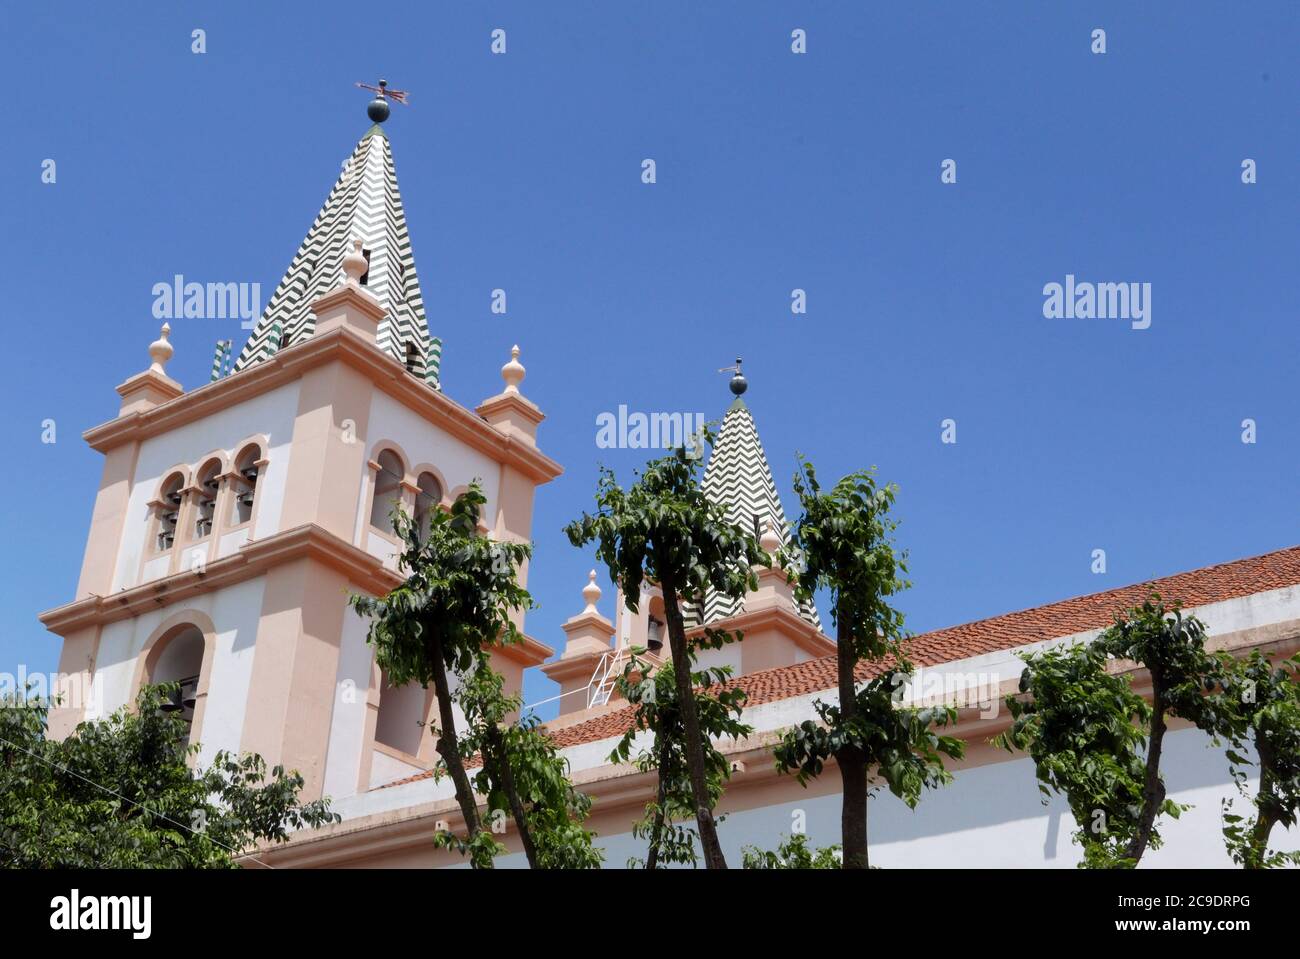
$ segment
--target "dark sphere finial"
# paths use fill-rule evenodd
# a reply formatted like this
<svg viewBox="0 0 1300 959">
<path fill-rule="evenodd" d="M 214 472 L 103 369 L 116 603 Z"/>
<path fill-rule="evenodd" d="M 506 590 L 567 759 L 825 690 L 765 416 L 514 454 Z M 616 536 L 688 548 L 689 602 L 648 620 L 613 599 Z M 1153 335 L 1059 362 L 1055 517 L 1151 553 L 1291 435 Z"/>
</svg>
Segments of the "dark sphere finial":
<svg viewBox="0 0 1300 959">
<path fill-rule="evenodd" d="M 733 376 L 729 382 L 729 389 L 735 396 L 739 397 L 746 392 L 748 386 L 747 381 L 741 371 L 742 359 L 738 357 L 736 361 L 735 371 Z"/>
<path fill-rule="evenodd" d="M 381 95 L 376 97 L 367 105 L 367 114 L 370 120 L 375 123 L 382 123 L 387 120 L 390 114 L 390 108 L 386 99 Z"/>
</svg>

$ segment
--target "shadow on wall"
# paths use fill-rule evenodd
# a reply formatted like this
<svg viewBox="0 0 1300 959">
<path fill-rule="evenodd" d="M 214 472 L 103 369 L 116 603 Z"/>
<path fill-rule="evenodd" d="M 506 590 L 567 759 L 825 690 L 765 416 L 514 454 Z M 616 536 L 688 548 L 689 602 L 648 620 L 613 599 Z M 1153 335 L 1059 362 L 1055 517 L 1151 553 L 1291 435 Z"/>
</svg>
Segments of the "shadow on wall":
<svg viewBox="0 0 1300 959">
<path fill-rule="evenodd" d="M 1044 806 L 1030 760 L 1013 759 L 958 772 L 951 786 L 927 793 L 914 811 L 883 789 L 872 797 L 869 826 L 873 864 L 886 868 L 1036 867 L 1041 868 L 1074 868 L 1081 857 L 1071 838 L 1076 826 L 1063 799 L 1055 796 Z M 1144 857 L 1143 864 L 1158 867 L 1224 868 L 1232 866 L 1222 845 L 1220 797 L 1238 795 L 1229 778 L 1222 749 L 1212 746 L 1209 737 L 1193 728 L 1170 733 L 1165 742 L 1164 773 L 1172 798 L 1195 806 L 1180 819 L 1162 822 L 1165 847 Z M 773 850 L 801 819 L 813 845 L 824 846 L 839 842 L 840 796 L 836 793 L 728 814 L 719 829 L 729 864 L 739 868 L 743 846 L 751 845 Z M 622 868 L 630 856 L 644 856 L 644 843 L 626 833 L 598 838 L 608 867 Z M 1274 829 L 1272 849 L 1300 849 L 1300 831 Z M 521 854 L 504 857 L 497 864 L 508 869 L 527 865 Z M 1244 800 L 1237 799 L 1238 812 L 1244 810 Z"/>
</svg>

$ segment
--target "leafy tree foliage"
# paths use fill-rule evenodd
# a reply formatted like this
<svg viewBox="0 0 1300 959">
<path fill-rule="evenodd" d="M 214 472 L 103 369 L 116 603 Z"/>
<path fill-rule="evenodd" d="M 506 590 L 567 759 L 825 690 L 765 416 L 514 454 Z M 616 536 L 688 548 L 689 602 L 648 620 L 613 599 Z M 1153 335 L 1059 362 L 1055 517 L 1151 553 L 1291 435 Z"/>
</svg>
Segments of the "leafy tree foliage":
<svg viewBox="0 0 1300 959">
<path fill-rule="evenodd" d="M 685 746 L 685 738 L 674 670 L 669 662 L 657 668 L 638 654 L 645 651 L 637 649 L 629 659 L 618 681 L 619 690 L 634 708 L 634 721 L 610 755 L 611 763 L 634 763 L 642 772 L 657 772 L 656 798 L 646 805 L 644 817 L 633 826 L 633 836 L 648 842 L 646 859 L 631 858 L 627 866 L 654 869 L 665 863 L 696 865 L 696 832 L 678 821 L 693 818 L 694 805 Z M 730 762 L 714 745 L 714 739 L 746 737 L 753 729 L 740 721 L 745 695 L 743 689 L 725 686 L 732 673 L 731 667 L 711 667 L 691 673 L 702 737 L 710 809 L 715 807 L 731 774 Z M 691 646 L 687 655 L 694 666 L 700 648 L 718 648 L 735 638 L 723 630 L 707 630 L 704 638 Z M 633 756 L 634 741 L 641 730 L 653 733 L 652 747 Z"/>
<path fill-rule="evenodd" d="M 1161 845 L 1156 820 L 1162 813 L 1176 818 L 1186 808 L 1168 799 L 1159 768 L 1168 719 L 1177 716 L 1216 736 L 1230 733 L 1235 721 L 1231 703 L 1214 690 L 1223 684 L 1220 661 L 1205 651 L 1205 626 L 1194 617 L 1185 617 L 1177 603 L 1168 608 L 1154 593 L 1142 605 L 1117 616 L 1114 624 L 1090 644 L 1022 656 L 1026 663 L 1020 690 L 1030 698 L 1007 697 L 1014 724 L 995 741 L 1007 748 L 1026 750 L 1035 761 L 1041 790 L 1064 792 L 1079 829 L 1074 835 L 1083 847 L 1085 867 L 1133 868 L 1146 850 Z M 1133 690 L 1129 678 L 1107 672 L 1108 661 L 1126 660 L 1148 669 L 1152 687 L 1150 706 Z"/>
<path fill-rule="evenodd" d="M 597 490 L 597 513 L 584 515 L 565 529 L 575 547 L 597 542 L 597 556 L 622 591 L 629 610 L 635 613 L 643 582 L 655 582 L 662 590 L 685 761 L 702 854 L 707 868 L 726 868 L 712 811 L 714 800 L 710 787 L 704 735 L 692 683 L 691 662 L 681 602 L 699 603 L 707 590 L 735 599 L 758 587 L 752 566 L 771 562 L 750 533 L 727 521 L 724 508 L 704 497 L 698 478 L 698 462 L 681 451 L 649 463 L 629 490 L 620 488 L 612 471 L 602 469 Z"/>
<path fill-rule="evenodd" d="M 490 820 L 501 822 L 507 814 L 514 818 L 530 867 L 554 869 L 599 868 L 603 854 L 592 843 L 594 834 L 582 828 L 591 806 L 590 798 L 575 790 L 567 778 L 568 764 L 532 715 L 513 721 L 522 708 L 521 695 L 505 696 L 503 677 L 491 667 L 486 655 L 482 654 L 471 673 L 463 677 L 455 696 L 465 715 L 467 728 L 459 743 L 467 755 L 477 754 L 482 762 L 473 780 L 477 793 L 486 797 Z M 500 851 L 500 845 L 481 838 L 479 856 L 490 849 L 492 855 Z"/>
<path fill-rule="evenodd" d="M 482 826 L 454 720 L 449 669 L 467 677 L 475 670 L 485 647 L 522 642 L 522 635 L 510 617 L 533 606 L 530 594 L 517 582 L 516 569 L 532 553 L 529 545 L 491 540 L 479 533 L 479 517 L 486 500 L 477 481 L 454 501 L 449 512 L 432 509 L 425 532 L 396 505 L 391 516 L 402 545 L 398 568 L 407 579 L 383 598 L 355 595 L 349 599 L 357 613 L 370 618 L 368 641 L 375 646 L 377 661 L 395 687 L 414 681 L 427 688 L 432 683 L 439 708 L 436 749 L 447 774 L 451 777 L 467 832 L 462 845 L 476 868 L 490 867 L 498 846 Z"/>
<path fill-rule="evenodd" d="M 1300 864 L 1300 852 L 1268 852 L 1268 842 L 1273 827 L 1279 824 L 1288 829 L 1295 825 L 1300 807 L 1300 654 L 1275 664 L 1257 649 L 1247 659 L 1237 660 L 1227 653 L 1220 654 L 1225 695 L 1232 701 L 1238 719 L 1230 737 L 1232 744 L 1227 752 L 1234 782 L 1253 807 L 1254 815 L 1250 818 L 1233 813 L 1231 799 L 1223 800 L 1224 837 L 1230 856 L 1241 866 L 1252 869 Z M 1259 784 L 1253 797 L 1247 792 L 1248 766 L 1258 766 Z M 1243 742 L 1250 742 L 1256 757 L 1254 764 L 1240 752 Z"/>
<path fill-rule="evenodd" d="M 812 464 L 806 462 L 793 483 L 804 512 L 793 529 L 791 553 L 783 561 L 794 570 L 797 593 L 809 601 L 818 588 L 829 589 L 837 639 L 838 703 L 815 703 L 820 723 L 808 719 L 787 733 L 775 751 L 779 771 L 795 771 L 801 785 L 820 774 L 826 761 L 834 757 L 842 778 L 843 868 L 868 868 L 867 801 L 874 782 L 884 781 L 895 795 L 914 808 L 923 789 L 951 781 L 941 756 L 962 757 L 965 745 L 957 738 L 937 735 L 932 728 L 955 720 L 955 709 L 902 709 L 896 702 L 897 689 L 911 670 L 903 651 L 903 615 L 889 605 L 888 598 L 907 587 L 905 557 L 896 552 L 892 536 L 897 524 L 889 515 L 897 493 L 894 485 L 878 486 L 871 471 L 848 474 L 826 493 L 820 488 Z M 888 657 L 893 665 L 859 688 L 855 675 L 860 662 L 881 662 Z"/>
<path fill-rule="evenodd" d="M 781 842 L 776 851 L 766 851 L 754 846 L 747 846 L 742 851 L 744 869 L 842 869 L 842 853 L 839 845 L 814 849 L 809 846 L 807 835 L 796 834 Z"/>
<path fill-rule="evenodd" d="M 303 777 L 277 766 L 269 772 L 260 756 L 218 753 L 208 768 L 191 768 L 199 746 L 187 744 L 188 727 L 179 714 L 159 710 L 178 691 L 175 684 L 143 688 L 133 708 L 122 708 L 100 722 L 82 722 L 70 736 L 58 742 L 47 738 L 48 703 L 11 699 L 0 701 L 0 863 L 15 868 L 237 868 L 237 860 L 261 842 L 282 842 L 295 830 L 339 821 L 326 800 L 299 803 Z"/>
<path fill-rule="evenodd" d="M 1012 726 L 994 741 L 1010 751 L 1021 749 L 1033 759 L 1044 803 L 1053 792 L 1064 794 L 1078 828 L 1073 837 L 1085 851 L 1083 865 L 1094 868 L 1117 864 L 1136 829 L 1145 775 L 1143 748 L 1152 709 L 1132 688 L 1128 678 L 1106 672 L 1107 652 L 1095 643 L 1024 654 L 1020 690 L 1031 698 L 1008 697 L 1005 702 L 1012 716 Z M 1177 817 L 1183 808 L 1167 800 L 1159 811 Z M 1149 842 L 1153 849 L 1162 844 L 1158 830 L 1152 830 Z"/>
</svg>

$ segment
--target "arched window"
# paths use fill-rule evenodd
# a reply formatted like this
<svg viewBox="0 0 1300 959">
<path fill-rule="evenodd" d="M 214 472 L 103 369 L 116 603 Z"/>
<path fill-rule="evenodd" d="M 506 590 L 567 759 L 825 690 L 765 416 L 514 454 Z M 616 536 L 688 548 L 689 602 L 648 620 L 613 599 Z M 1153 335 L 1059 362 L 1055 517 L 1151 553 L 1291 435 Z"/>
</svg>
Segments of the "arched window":
<svg viewBox="0 0 1300 959">
<path fill-rule="evenodd" d="M 231 513 L 231 524 L 235 526 L 251 521 L 260 473 L 260 449 L 256 446 L 248 446 L 236 460 L 235 472 L 232 478 L 234 493 L 234 500 Z"/>
<path fill-rule="evenodd" d="M 204 657 L 204 635 L 197 626 L 185 626 L 169 639 L 155 655 L 152 667 L 146 680 L 149 684 L 176 683 L 178 687 L 170 700 L 161 707 L 167 712 L 180 712 L 187 725 L 193 724 L 199 683 Z"/>
<path fill-rule="evenodd" d="M 431 515 L 433 510 L 437 509 L 442 499 L 442 491 L 440 483 L 432 473 L 424 472 L 419 475 L 417 482 L 419 491 L 416 496 L 415 513 L 415 520 L 422 539 L 428 534 Z"/>
<path fill-rule="evenodd" d="M 375 489 L 371 507 L 370 524 L 380 530 L 393 531 L 390 515 L 393 505 L 400 502 L 402 489 L 401 484 L 404 477 L 404 467 L 398 455 L 390 450 L 383 450 L 378 457 L 379 469 L 375 477 Z"/>
<path fill-rule="evenodd" d="M 406 341 L 405 346 L 405 367 L 408 372 L 415 373 L 418 361 L 418 353 L 414 343 L 410 341 Z"/>
<path fill-rule="evenodd" d="M 193 538 L 197 540 L 205 538 L 213 532 L 215 521 L 215 513 L 220 483 L 221 461 L 213 459 L 201 469 L 196 482 L 196 491 Z"/>
<path fill-rule="evenodd" d="M 169 551 L 174 545 L 182 500 L 182 491 L 185 478 L 179 473 L 169 477 L 163 486 L 161 499 L 157 506 L 157 520 L 155 542 L 155 549 L 159 552 Z"/>
</svg>

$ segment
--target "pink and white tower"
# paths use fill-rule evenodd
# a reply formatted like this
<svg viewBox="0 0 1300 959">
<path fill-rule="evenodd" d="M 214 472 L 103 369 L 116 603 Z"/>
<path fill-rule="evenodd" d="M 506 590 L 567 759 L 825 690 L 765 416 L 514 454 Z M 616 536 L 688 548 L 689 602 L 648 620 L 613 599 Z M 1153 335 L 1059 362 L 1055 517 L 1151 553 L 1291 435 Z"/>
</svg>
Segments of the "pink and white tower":
<svg viewBox="0 0 1300 959">
<path fill-rule="evenodd" d="M 149 349 L 150 367 L 122 382 L 117 416 L 83 435 L 106 458 L 75 598 L 40 617 L 63 641 L 60 669 L 74 686 L 95 684 L 103 693 L 95 703 L 69 699 L 51 717 L 52 734 L 65 735 L 79 722 L 130 704 L 143 683 L 180 681 L 179 702 L 205 758 L 219 750 L 250 751 L 304 774 L 307 796 L 347 797 L 434 765 L 427 717 L 437 709 L 429 690 L 389 687 L 365 641 L 366 624 L 346 605 L 350 591 L 381 595 L 399 582 L 394 559 L 399 546 L 387 519 L 394 500 L 416 514 L 445 507 L 475 479 L 487 496 L 483 534 L 502 540 L 530 541 L 534 491 L 562 471 L 536 444 L 542 413 L 519 389 L 525 373 L 517 345 L 502 370 L 502 388 L 471 410 L 440 392 L 438 374 L 442 343 L 428 333 L 388 139 L 377 122 L 359 142 L 230 374 L 188 391 L 164 370 L 173 352 L 166 327 Z M 523 670 L 550 656 L 548 647 L 531 640 L 495 657 L 511 688 L 519 689 Z"/>
</svg>

